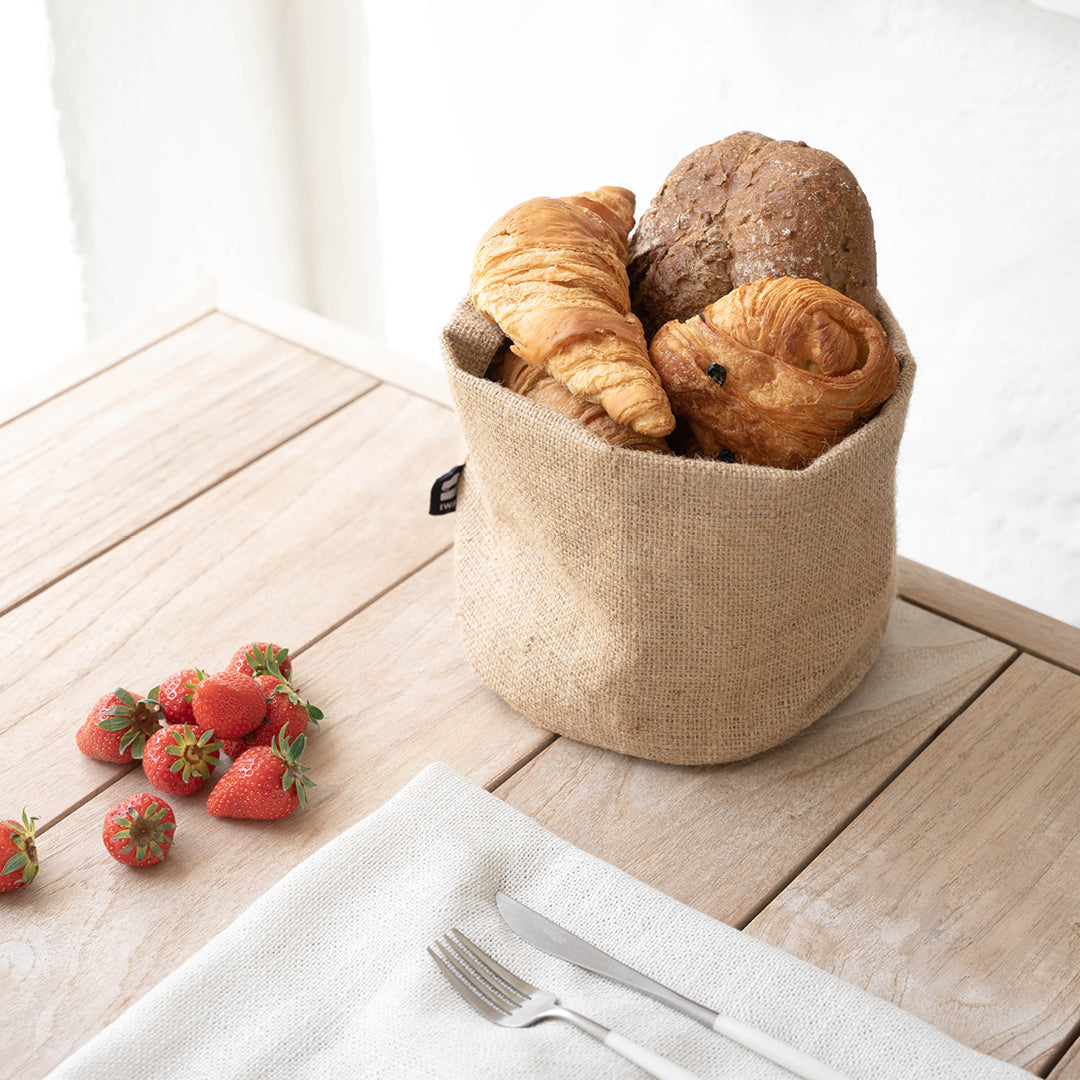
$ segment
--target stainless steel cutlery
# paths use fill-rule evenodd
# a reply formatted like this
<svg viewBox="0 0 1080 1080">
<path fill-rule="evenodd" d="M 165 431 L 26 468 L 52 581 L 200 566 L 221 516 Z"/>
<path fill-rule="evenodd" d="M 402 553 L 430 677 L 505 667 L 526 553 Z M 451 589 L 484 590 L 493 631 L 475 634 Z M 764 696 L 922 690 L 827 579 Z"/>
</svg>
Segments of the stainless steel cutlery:
<svg viewBox="0 0 1080 1080">
<path fill-rule="evenodd" d="M 834 1068 L 770 1035 L 734 1018 L 725 1016 L 685 996 L 630 967 L 500 891 L 496 896 L 497 906 L 508 926 L 523 940 L 547 953 L 614 980 L 654 998 L 780 1065 L 805 1080 L 851 1080 Z"/>
<path fill-rule="evenodd" d="M 453 930 L 428 950 L 445 977 L 462 998 L 485 1017 L 497 1024 L 510 1027 L 526 1027 L 548 1017 L 568 1021 L 659 1080 L 697 1080 L 694 1074 L 677 1064 L 584 1016 L 559 1004 L 554 994 L 531 985 L 502 966 L 459 931 Z"/>
</svg>

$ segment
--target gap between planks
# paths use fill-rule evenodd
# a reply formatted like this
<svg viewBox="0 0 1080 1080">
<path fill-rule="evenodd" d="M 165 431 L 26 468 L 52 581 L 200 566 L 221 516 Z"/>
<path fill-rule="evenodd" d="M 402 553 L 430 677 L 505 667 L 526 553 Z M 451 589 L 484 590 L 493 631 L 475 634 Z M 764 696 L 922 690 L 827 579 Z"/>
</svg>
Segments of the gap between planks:
<svg viewBox="0 0 1080 1080">
<path fill-rule="evenodd" d="M 300 655 L 352 620 L 358 617 L 370 607 L 387 596 L 405 582 L 451 551 L 453 544 L 445 546 L 426 559 L 419 563 L 408 572 L 400 576 L 390 584 L 371 596 L 367 600 L 295 649 L 290 649 L 290 655 L 294 657 Z M 133 762 L 130 766 L 90 791 L 66 808 L 62 813 L 58 814 L 37 829 L 37 834 L 43 834 L 53 827 L 61 822 L 71 814 L 102 793 L 123 780 L 133 772 L 137 770 L 142 766 L 138 763 Z M 515 771 L 534 757 L 535 752 L 515 765 L 511 766 L 500 775 L 496 783 L 501 783 Z M 545 748 L 551 742 L 543 744 L 540 749 Z M 90 563 L 95 556 L 85 561 Z M 185 504 L 181 503 L 174 510 Z M 348 402 L 340 408 L 352 403 Z M 291 440 L 284 440 L 282 444 Z M 336 408 L 334 412 L 340 411 Z M 365 396 L 362 394 L 357 397 Z M 164 517 L 169 515 L 160 515 Z"/>
<path fill-rule="evenodd" d="M 138 527 L 112 541 L 20 597 L 0 611 L 0 619 L 23 604 L 42 594 L 72 574 L 79 571 L 127 541 L 169 517 L 230 479 L 319 425 L 329 420 L 342 410 L 353 405 L 383 384 L 375 382 L 346 400 L 329 409 L 324 414 L 243 462 L 224 472 L 217 479 L 178 501 L 161 513 L 145 521 Z"/>
<path fill-rule="evenodd" d="M 737 929 L 745 931 L 746 927 L 775 901 L 800 875 L 911 766 L 969 707 L 1003 676 L 1023 653 L 1016 649 L 993 673 L 988 679 L 976 688 L 905 758 L 840 822 L 828 833 L 823 836 L 820 843 L 795 867 L 787 878 L 737 925 Z"/>
<path fill-rule="evenodd" d="M 218 309 L 213 306 L 208 306 L 165 326 L 158 332 L 132 346 L 122 346 L 116 357 L 63 385 L 11 415 L 0 420 L 0 428 L 29 414 L 124 363 L 173 336 L 218 313 Z M 96 345 L 91 344 L 70 359 L 76 360 L 82 353 L 99 348 L 107 348 L 107 340 Z"/>
<path fill-rule="evenodd" d="M 1060 1050 L 1049 1058 L 1044 1071 L 1038 1074 L 1051 1080 L 1056 1080 L 1058 1067 L 1064 1063 L 1068 1066 L 1064 1072 L 1060 1074 L 1062 1080 L 1069 1080 L 1078 1073 L 1070 1067 L 1079 1060 L 1075 1054 L 1070 1054 L 1080 1042 L 1080 1019 L 1063 1038 Z M 1066 1058 L 1072 1058 L 1067 1063 Z"/>
</svg>

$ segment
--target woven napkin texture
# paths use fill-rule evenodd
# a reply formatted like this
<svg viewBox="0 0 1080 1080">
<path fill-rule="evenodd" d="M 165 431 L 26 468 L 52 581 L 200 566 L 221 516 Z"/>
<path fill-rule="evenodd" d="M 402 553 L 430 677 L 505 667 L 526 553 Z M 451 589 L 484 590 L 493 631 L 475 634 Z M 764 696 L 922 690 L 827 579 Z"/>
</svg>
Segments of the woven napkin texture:
<svg viewBox="0 0 1080 1080">
<path fill-rule="evenodd" d="M 638 1069 L 563 1021 L 547 1021 L 528 1029 L 501 1029 L 474 1012 L 446 983 L 426 951 L 427 944 L 455 926 L 528 981 L 556 992 L 563 1003 L 676 1060 L 706 1080 L 791 1080 L 791 1074 L 647 997 L 546 955 L 519 941 L 503 923 L 493 902 L 496 890 L 507 892 L 637 968 L 699 1001 L 795 1044 L 859 1080 L 1031 1080 L 1031 1074 L 966 1048 L 910 1014 L 667 897 L 610 865 L 574 847 L 442 764 L 428 766 L 391 800 L 298 866 L 227 929 L 50 1075 L 52 1080 L 322 1080 L 331 1077 L 458 1079 L 605 1077 L 640 1080 Z"/>
<path fill-rule="evenodd" d="M 464 649 L 477 678 L 536 724 L 593 745 L 670 764 L 710 764 L 742 759 L 779 744 L 829 711 L 855 688 L 877 656 L 895 591 L 895 467 L 916 369 L 903 333 L 883 300 L 879 315 L 902 365 L 898 388 L 876 417 L 800 471 L 665 456 L 613 447 L 574 421 L 483 377 L 504 336 L 464 299 L 443 331 L 441 352 L 469 455 L 457 502 L 455 570 Z"/>
</svg>

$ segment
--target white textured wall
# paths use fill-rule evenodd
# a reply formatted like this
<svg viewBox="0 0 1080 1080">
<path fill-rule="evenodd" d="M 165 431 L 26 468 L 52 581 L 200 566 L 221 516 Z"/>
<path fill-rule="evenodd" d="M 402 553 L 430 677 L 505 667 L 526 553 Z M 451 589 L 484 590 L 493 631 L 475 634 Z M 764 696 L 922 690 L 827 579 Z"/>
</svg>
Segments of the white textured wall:
<svg viewBox="0 0 1080 1080">
<path fill-rule="evenodd" d="M 900 461 L 900 553 L 1073 623 L 1080 624 L 1080 382 L 1080 352 L 1075 317 L 1080 295 L 1080 20 L 1017 0 L 683 0 L 622 0 L 618 3 L 558 0 L 539 5 L 490 0 L 448 5 L 432 0 L 371 0 L 369 6 L 379 204 L 383 220 L 388 332 L 392 346 L 436 363 L 438 325 L 466 286 L 471 253 L 480 234 L 505 208 L 536 194 L 563 194 L 607 183 L 632 188 L 643 210 L 675 161 L 698 146 L 746 128 L 828 149 L 850 166 L 869 196 L 876 222 L 880 288 L 905 328 L 919 363 L 919 376 Z"/>
</svg>

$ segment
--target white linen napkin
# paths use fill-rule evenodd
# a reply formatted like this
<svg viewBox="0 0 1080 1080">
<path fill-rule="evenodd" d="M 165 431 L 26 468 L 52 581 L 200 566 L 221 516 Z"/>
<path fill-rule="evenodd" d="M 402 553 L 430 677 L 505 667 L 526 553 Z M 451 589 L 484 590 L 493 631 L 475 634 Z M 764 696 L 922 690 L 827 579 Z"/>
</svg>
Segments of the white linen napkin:
<svg viewBox="0 0 1080 1080">
<path fill-rule="evenodd" d="M 791 1080 L 791 1074 L 655 1001 L 536 950 L 515 937 L 502 921 L 493 900 L 497 889 L 509 893 L 626 962 L 704 1004 L 761 1028 L 833 1065 L 856 1080 L 1030 1080 L 1031 1074 L 967 1048 L 915 1017 L 781 951 L 683 905 L 568 843 L 447 767 L 437 763 L 425 769 L 392 799 L 299 865 L 218 936 L 49 1075 L 51 1080 L 183 1080 L 373 1078 L 641 1078 L 638 1069 L 564 1021 L 545 1021 L 529 1029 L 501 1029 L 470 1009 L 445 982 L 425 948 L 451 927 L 457 927 L 526 980 L 554 992 L 562 1003 L 673 1059 L 705 1079 Z M 172 1031 L 147 1048 L 146 1031 Z"/>
</svg>

